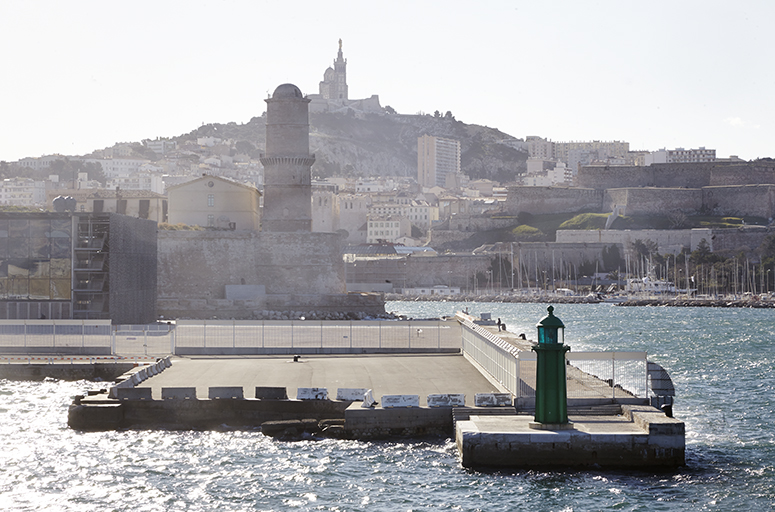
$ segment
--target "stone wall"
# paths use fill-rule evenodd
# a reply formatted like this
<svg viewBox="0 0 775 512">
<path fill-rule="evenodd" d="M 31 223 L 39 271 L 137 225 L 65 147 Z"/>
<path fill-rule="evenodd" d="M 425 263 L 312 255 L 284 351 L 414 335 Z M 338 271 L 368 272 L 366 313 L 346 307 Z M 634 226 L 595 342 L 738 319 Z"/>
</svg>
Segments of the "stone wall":
<svg viewBox="0 0 775 512">
<path fill-rule="evenodd" d="M 616 206 L 625 207 L 625 215 L 663 215 L 670 212 L 679 211 L 689 213 L 701 212 L 703 205 L 703 195 L 701 189 L 669 188 L 650 188 L 610 188 L 605 191 L 602 211 L 607 212 L 613 211 Z"/>
<path fill-rule="evenodd" d="M 767 219 L 775 217 L 775 185 L 763 185 L 723 186 L 706 187 L 702 189 L 702 201 L 706 209 L 718 215 L 740 216 L 747 215 L 758 216 Z"/>
<path fill-rule="evenodd" d="M 345 293 L 344 265 L 341 254 L 342 236 L 336 233 L 302 233 L 263 232 L 259 234 L 255 248 L 255 261 L 258 284 L 265 284 L 267 294 L 322 294 Z"/>
<path fill-rule="evenodd" d="M 576 244 L 616 244 L 625 249 L 636 240 L 649 241 L 656 243 L 660 254 L 671 253 L 679 253 L 685 248 L 697 249 L 696 244 L 703 238 L 712 243 L 713 230 L 705 228 L 698 229 L 670 230 L 558 230 L 556 239 L 557 243 Z"/>
<path fill-rule="evenodd" d="M 342 236 L 336 233 L 266 233 L 233 232 L 227 231 L 171 231 L 161 230 L 158 234 L 158 282 L 159 314 L 169 317 L 206 318 L 260 318 L 262 310 L 341 312 L 363 312 L 374 315 L 385 312 L 380 296 L 367 296 L 345 295 L 344 264 L 341 255 Z M 263 285 L 267 294 L 248 300 L 226 300 L 225 285 Z"/>
<path fill-rule="evenodd" d="M 742 251 L 747 253 L 755 250 L 759 248 L 766 237 L 773 233 L 770 227 L 756 226 L 747 226 L 743 227 L 730 229 L 712 229 L 712 240 L 707 240 L 711 245 L 713 252 L 721 253 L 728 256 L 733 256 Z"/>
<path fill-rule="evenodd" d="M 258 233 L 221 231 L 176 231 L 158 230 L 158 295 L 160 299 L 169 298 L 204 299 L 225 299 L 225 284 L 237 285 L 242 284 L 254 285 L 263 284 L 256 273 L 255 248 L 258 241 Z"/>
<path fill-rule="evenodd" d="M 590 188 L 533 187 L 508 187 L 508 195 L 505 205 L 506 211 L 513 215 L 523 212 L 535 214 L 598 212 L 602 211 L 603 205 L 603 191 Z"/>
<path fill-rule="evenodd" d="M 641 187 L 698 188 L 710 186 L 757 184 L 775 184 L 775 165 L 770 164 L 709 162 L 710 163 L 654 164 L 650 166 L 587 166 L 580 169 L 575 182 L 580 187 L 597 189 Z"/>
</svg>

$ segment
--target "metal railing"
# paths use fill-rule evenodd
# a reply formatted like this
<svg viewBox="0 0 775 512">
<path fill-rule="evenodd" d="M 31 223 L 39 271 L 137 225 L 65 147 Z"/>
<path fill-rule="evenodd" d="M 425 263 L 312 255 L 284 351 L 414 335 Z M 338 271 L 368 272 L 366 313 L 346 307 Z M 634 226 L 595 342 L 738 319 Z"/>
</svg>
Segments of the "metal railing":
<svg viewBox="0 0 775 512">
<path fill-rule="evenodd" d="M 567 352 L 566 381 L 568 398 L 644 398 L 649 396 L 647 352 Z M 536 367 L 537 354 L 531 351 L 521 351 L 498 336 L 466 319 L 462 324 L 463 352 L 495 380 L 516 398 L 535 398 Z"/>
<path fill-rule="evenodd" d="M 270 351 L 276 349 L 318 349 L 323 351 L 331 349 L 343 352 L 370 350 L 435 350 L 460 348 L 460 328 L 456 321 L 305 321 L 260 321 L 180 320 L 174 331 L 174 352 L 186 349 L 195 349 L 205 351 L 209 349 L 257 349 Z"/>
<path fill-rule="evenodd" d="M 520 396 L 519 385 L 519 363 L 518 358 L 521 352 L 515 347 L 494 334 L 480 327 L 469 320 L 464 320 L 462 324 L 462 335 L 463 353 L 480 367 L 514 396 Z"/>
<path fill-rule="evenodd" d="M 110 320 L 0 320 L 0 348 L 17 348 L 33 350 L 38 349 L 52 349 L 50 350 L 79 348 L 83 349 L 98 348 L 112 348 L 113 338 Z"/>
</svg>

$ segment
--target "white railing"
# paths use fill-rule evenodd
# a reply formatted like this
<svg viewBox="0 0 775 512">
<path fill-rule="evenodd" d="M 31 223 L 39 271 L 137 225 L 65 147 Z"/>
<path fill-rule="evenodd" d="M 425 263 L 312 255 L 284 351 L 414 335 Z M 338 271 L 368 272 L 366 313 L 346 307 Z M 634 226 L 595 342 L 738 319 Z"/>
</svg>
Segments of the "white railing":
<svg viewBox="0 0 775 512">
<path fill-rule="evenodd" d="M 348 351 L 359 352 L 366 350 L 425 350 L 460 349 L 460 327 L 456 321 L 439 321 L 435 320 L 421 321 L 292 321 L 180 320 L 174 331 L 173 352 L 193 349 L 202 351 L 222 349 L 252 349 L 268 351 L 282 349 L 304 349 Z"/>
<path fill-rule="evenodd" d="M 568 398 L 644 398 L 649 396 L 647 369 L 647 352 L 571 352 L 566 353 L 567 366 L 566 381 Z M 521 351 L 498 336 L 468 320 L 463 320 L 462 325 L 463 352 L 495 380 L 516 398 L 535 398 L 536 367 L 537 353 L 530 351 Z"/>
<path fill-rule="evenodd" d="M 0 348 L 5 349 L 13 348 L 32 351 L 44 349 L 53 351 L 77 348 L 82 349 L 110 349 L 112 354 L 113 341 L 112 330 L 110 320 L 0 320 Z"/>
<path fill-rule="evenodd" d="M 468 320 L 463 320 L 462 327 L 463 353 L 477 364 L 487 373 L 514 396 L 520 396 L 519 389 L 519 369 L 518 358 L 520 351 L 515 347 L 494 334 Z"/>
</svg>

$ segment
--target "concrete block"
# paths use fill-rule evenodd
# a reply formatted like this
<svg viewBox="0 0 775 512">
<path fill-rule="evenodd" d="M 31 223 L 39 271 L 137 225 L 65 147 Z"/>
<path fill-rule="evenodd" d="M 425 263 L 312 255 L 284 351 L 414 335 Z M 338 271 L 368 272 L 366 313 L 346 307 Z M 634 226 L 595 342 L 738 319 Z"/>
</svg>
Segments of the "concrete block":
<svg viewBox="0 0 775 512">
<path fill-rule="evenodd" d="M 364 394 L 363 401 L 363 402 L 361 406 L 363 408 L 369 408 L 373 407 L 377 403 L 373 396 L 372 390 L 370 389 Z"/>
<path fill-rule="evenodd" d="M 328 400 L 328 395 L 327 388 L 297 388 L 297 400 Z"/>
<path fill-rule="evenodd" d="M 431 394 L 427 396 L 427 403 L 429 407 L 461 407 L 465 406 L 465 394 Z"/>
<path fill-rule="evenodd" d="M 133 387 L 131 388 L 118 388 L 116 393 L 119 400 L 152 400 L 152 388 L 137 388 Z"/>
<path fill-rule="evenodd" d="M 338 388 L 337 393 L 337 400 L 348 401 L 360 401 L 364 400 L 364 396 L 369 390 L 365 388 Z"/>
<path fill-rule="evenodd" d="M 137 385 L 141 383 L 142 383 L 143 379 L 139 373 L 134 373 L 128 380 L 132 382 L 133 385 Z"/>
<path fill-rule="evenodd" d="M 185 399 L 196 400 L 197 398 L 196 391 L 196 387 L 166 387 L 161 390 L 163 400 L 187 400 Z"/>
<path fill-rule="evenodd" d="M 511 394 L 507 393 L 477 393 L 475 396 L 475 406 L 480 407 L 508 407 L 513 405 L 512 403 Z"/>
<path fill-rule="evenodd" d="M 208 396 L 210 400 L 217 399 L 244 399 L 243 391 L 243 387 L 210 387 L 208 391 Z"/>
<path fill-rule="evenodd" d="M 383 409 L 384 408 L 404 408 L 419 407 L 419 395 L 383 395 L 381 399 Z"/>
<path fill-rule="evenodd" d="M 287 389 L 284 387 L 263 387 L 257 386 L 255 389 L 255 398 L 260 399 L 269 400 L 267 399 L 276 400 L 288 400 Z"/>
</svg>

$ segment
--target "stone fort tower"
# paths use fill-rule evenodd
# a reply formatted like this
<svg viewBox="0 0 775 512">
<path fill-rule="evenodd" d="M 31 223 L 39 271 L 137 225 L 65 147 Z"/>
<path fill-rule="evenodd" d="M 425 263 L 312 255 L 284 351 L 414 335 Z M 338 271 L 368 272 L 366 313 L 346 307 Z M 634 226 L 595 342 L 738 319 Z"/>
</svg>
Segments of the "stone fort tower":
<svg viewBox="0 0 775 512">
<path fill-rule="evenodd" d="M 299 88 L 292 84 L 282 84 L 276 88 L 271 98 L 266 99 L 267 105 L 266 134 L 266 152 L 260 160 L 264 168 L 264 201 L 262 230 L 266 232 L 310 232 L 312 227 L 311 210 L 311 167 L 315 160 L 314 155 L 309 155 L 309 124 L 308 105 L 310 100 L 304 97 Z"/>
</svg>

